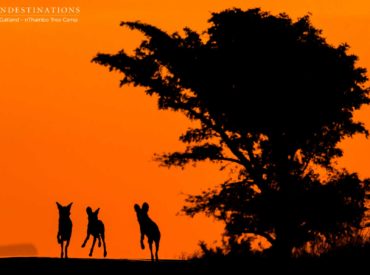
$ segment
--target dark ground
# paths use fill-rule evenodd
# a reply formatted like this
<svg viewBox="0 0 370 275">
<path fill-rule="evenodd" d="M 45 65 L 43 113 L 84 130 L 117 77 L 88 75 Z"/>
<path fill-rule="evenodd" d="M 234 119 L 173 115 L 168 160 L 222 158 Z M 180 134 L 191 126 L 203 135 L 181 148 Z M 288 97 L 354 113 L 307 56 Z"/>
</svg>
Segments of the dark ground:
<svg viewBox="0 0 370 275">
<path fill-rule="evenodd" d="M 370 255 L 361 255 L 359 258 L 354 255 L 336 255 L 336 257 L 293 259 L 288 260 L 268 259 L 261 257 L 253 257 L 236 260 L 237 259 L 227 260 L 222 258 L 205 261 L 195 260 L 190 261 L 172 260 L 163 260 L 157 263 L 153 263 L 149 261 L 137 260 L 84 259 L 35 258 L 0 258 L 0 274 L 30 274 L 41 275 L 46 274 L 50 275 L 67 274 L 98 274 L 103 275 L 118 274 L 122 275 L 139 274 L 170 274 L 174 275 L 181 274 L 276 274 L 346 274 L 367 274 L 370 266 Z"/>
<path fill-rule="evenodd" d="M 50 274 L 98 274 L 102 275 L 115 274 L 195 274 L 192 272 L 193 268 L 191 263 L 185 261 L 167 260 L 163 260 L 157 263 L 153 263 L 148 261 L 97 259 L 70 259 L 48 258 L 0 258 L 0 274 Z"/>
</svg>

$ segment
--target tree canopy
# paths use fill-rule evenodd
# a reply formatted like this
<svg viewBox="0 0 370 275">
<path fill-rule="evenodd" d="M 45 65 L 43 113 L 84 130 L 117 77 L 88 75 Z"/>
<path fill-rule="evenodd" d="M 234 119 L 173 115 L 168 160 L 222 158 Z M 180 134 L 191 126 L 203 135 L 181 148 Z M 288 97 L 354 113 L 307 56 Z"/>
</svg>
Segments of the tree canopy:
<svg viewBox="0 0 370 275">
<path fill-rule="evenodd" d="M 225 222 L 225 233 L 233 242 L 240 243 L 247 233 L 262 236 L 280 253 L 290 254 L 292 250 L 317 239 L 333 244 L 342 236 L 351 234 L 360 228 L 365 211 L 365 198 L 368 181 L 359 179 L 357 174 L 337 169 L 334 164 L 336 159 L 342 156 L 342 150 L 337 146 L 343 138 L 359 134 L 369 135 L 363 124 L 353 119 L 353 112 L 369 102 L 369 90 L 366 86 L 366 69 L 356 66 L 357 56 L 348 53 L 348 45 L 333 46 L 326 41 L 321 31 L 313 26 L 308 15 L 293 21 L 287 14 L 274 15 L 257 9 L 246 10 L 233 9 L 211 14 L 210 26 L 202 35 L 186 27 L 181 33 L 169 34 L 154 26 L 139 22 L 122 22 L 121 25 L 142 32 L 145 38 L 131 56 L 123 50 L 115 54 L 98 54 L 92 61 L 124 74 L 121 85 L 131 84 L 144 87 L 148 95 L 156 95 L 158 99 L 158 108 L 182 112 L 191 120 L 199 122 L 199 127 L 188 129 L 179 139 L 187 145 L 186 151 L 166 153 L 158 158 L 165 166 L 184 166 L 191 162 L 206 161 L 219 162 L 221 167 L 228 162 L 235 166 L 233 175 L 218 187 L 188 198 L 184 211 L 191 216 L 202 211 Z"/>
</svg>

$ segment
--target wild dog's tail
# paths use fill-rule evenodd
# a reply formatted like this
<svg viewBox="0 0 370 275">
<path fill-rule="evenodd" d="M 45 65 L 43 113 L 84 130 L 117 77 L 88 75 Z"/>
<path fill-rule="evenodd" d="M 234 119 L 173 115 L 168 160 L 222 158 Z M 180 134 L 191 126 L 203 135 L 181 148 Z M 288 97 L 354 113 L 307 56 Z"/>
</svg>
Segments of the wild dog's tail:
<svg viewBox="0 0 370 275">
<path fill-rule="evenodd" d="M 62 242 L 61 234 L 58 233 L 57 238 L 58 245 L 59 244 L 63 243 Z"/>
</svg>

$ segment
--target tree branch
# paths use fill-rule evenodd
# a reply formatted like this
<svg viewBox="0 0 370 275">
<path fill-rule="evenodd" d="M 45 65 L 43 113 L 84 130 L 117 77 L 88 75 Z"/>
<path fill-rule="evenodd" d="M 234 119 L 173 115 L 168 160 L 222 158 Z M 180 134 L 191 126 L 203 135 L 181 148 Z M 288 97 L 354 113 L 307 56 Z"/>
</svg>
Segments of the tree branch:
<svg viewBox="0 0 370 275">
<path fill-rule="evenodd" d="M 276 240 L 267 233 L 263 232 L 259 232 L 258 230 L 246 230 L 248 231 L 244 233 L 249 234 L 247 233 L 252 234 L 253 234 L 261 236 L 265 238 L 269 242 L 272 244 L 276 241 Z"/>
<path fill-rule="evenodd" d="M 237 159 L 225 157 L 221 157 L 219 158 L 215 158 L 210 160 L 214 160 L 227 161 L 232 162 L 243 166 L 242 162 L 241 162 Z"/>
<path fill-rule="evenodd" d="M 164 165 L 169 167 L 173 165 L 182 167 L 191 161 L 202 161 L 206 160 L 213 161 L 227 161 L 242 165 L 242 163 L 237 159 L 227 157 L 222 154 L 222 147 L 212 144 L 207 143 L 200 146 L 189 147 L 183 152 L 176 152 L 162 155 L 155 159 L 161 161 Z"/>
<path fill-rule="evenodd" d="M 193 116 L 198 119 L 204 124 L 218 133 L 219 133 L 220 137 L 225 143 L 233 154 L 239 159 L 240 163 L 241 164 L 249 170 L 252 170 L 253 167 L 250 165 L 249 161 L 244 155 L 237 147 L 232 144 L 232 142 L 225 132 L 223 131 L 221 127 L 218 126 L 214 123 L 206 118 L 202 114 L 190 109 L 186 110 Z"/>
</svg>

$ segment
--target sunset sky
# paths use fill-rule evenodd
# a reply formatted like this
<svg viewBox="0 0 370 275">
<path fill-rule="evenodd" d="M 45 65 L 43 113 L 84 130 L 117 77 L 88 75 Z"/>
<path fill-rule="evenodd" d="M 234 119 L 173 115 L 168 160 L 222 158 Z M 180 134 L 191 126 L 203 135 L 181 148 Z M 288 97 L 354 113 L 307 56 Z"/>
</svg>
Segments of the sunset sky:
<svg viewBox="0 0 370 275">
<path fill-rule="evenodd" d="M 214 165 L 203 164 L 183 170 L 162 168 L 153 159 L 154 154 L 183 148 L 177 137 L 188 128 L 189 122 L 180 114 L 157 110 L 155 99 L 146 96 L 141 88 L 119 87 L 120 75 L 89 61 L 99 52 L 114 53 L 121 49 L 133 49 L 143 39 L 139 34 L 120 27 L 120 20 L 138 20 L 153 24 L 169 32 L 180 30 L 186 26 L 199 31 L 206 29 L 212 12 L 234 7 L 245 9 L 259 7 L 274 14 L 285 12 L 295 19 L 310 12 L 315 26 L 323 30 L 323 34 L 332 45 L 347 41 L 352 52 L 359 56 L 359 65 L 370 68 L 370 1 L 366 0 L 278 0 L 242 0 L 189 0 L 183 1 L 153 0 L 34 1 L 2 0 L 0 6 L 67 6 L 80 6 L 79 23 L 0 23 L 0 85 L 0 187 L 0 247 L 12 245 L 35 245 L 39 256 L 58 257 L 60 252 L 57 240 L 58 211 L 55 202 L 66 204 L 73 202 L 72 211 L 73 231 L 69 253 L 69 257 L 87 257 L 91 243 L 84 249 L 80 248 L 86 233 L 87 218 L 85 208 L 90 205 L 93 209 L 100 207 L 100 218 L 105 222 L 108 258 L 149 258 L 149 250 L 141 251 L 139 244 L 139 228 L 133 207 L 135 203 L 149 202 L 149 214 L 158 224 L 162 233 L 159 258 L 179 258 L 191 255 L 198 247 L 199 239 L 211 244 L 219 238 L 222 225 L 202 216 L 193 219 L 178 214 L 184 202 L 185 194 L 193 194 L 222 182 L 223 176 Z M 370 141 L 361 136 L 343 142 L 345 157 L 340 163 L 352 171 L 358 171 L 361 177 L 370 177 Z M 355 115 L 370 128 L 370 108 L 366 107 Z M 94 257 L 102 258 L 103 250 L 95 247 Z M 13 249 L 9 257 L 17 254 Z"/>
</svg>

